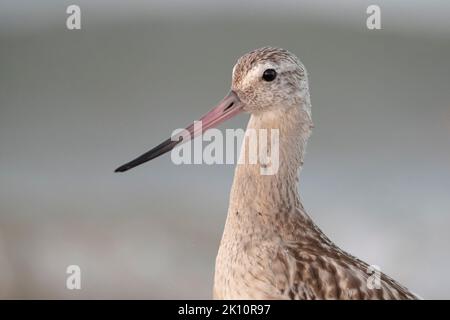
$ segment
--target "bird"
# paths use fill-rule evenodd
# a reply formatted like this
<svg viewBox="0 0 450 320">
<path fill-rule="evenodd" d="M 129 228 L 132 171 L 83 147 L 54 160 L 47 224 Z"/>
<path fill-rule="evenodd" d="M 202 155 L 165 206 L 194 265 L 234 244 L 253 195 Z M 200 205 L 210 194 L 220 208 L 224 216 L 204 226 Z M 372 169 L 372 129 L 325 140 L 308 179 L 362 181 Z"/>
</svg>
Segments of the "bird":
<svg viewBox="0 0 450 320">
<path fill-rule="evenodd" d="M 169 138 L 151 150 L 118 168 L 115 172 L 123 172 L 171 151 L 176 146 L 200 135 L 205 131 L 242 112 L 251 114 L 246 130 L 277 130 L 279 137 L 278 145 L 268 143 L 268 149 L 278 147 L 279 160 L 278 169 L 274 174 L 261 174 L 268 164 L 245 162 L 249 142 L 246 138 L 242 145 L 240 160 L 236 166 L 230 194 L 228 213 L 215 264 L 213 299 L 313 300 L 318 299 L 419 299 L 415 294 L 381 271 L 375 274 L 371 266 L 341 249 L 326 236 L 306 212 L 299 196 L 299 177 L 303 164 L 305 149 L 313 128 L 308 72 L 296 55 L 284 49 L 276 47 L 263 47 L 249 52 L 240 57 L 233 68 L 231 90 L 219 104 L 201 118 L 202 128 L 191 125 L 179 136 Z"/>
</svg>

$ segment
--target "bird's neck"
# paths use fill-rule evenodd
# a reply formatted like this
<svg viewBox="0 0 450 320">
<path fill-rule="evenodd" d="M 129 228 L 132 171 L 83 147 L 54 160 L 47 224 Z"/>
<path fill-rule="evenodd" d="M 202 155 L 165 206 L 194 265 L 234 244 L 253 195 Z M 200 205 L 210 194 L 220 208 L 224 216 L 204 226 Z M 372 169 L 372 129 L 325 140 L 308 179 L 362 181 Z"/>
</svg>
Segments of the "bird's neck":
<svg viewBox="0 0 450 320">
<path fill-rule="evenodd" d="M 239 164 L 236 167 L 233 185 L 231 192 L 229 214 L 236 214 L 236 211 L 251 212 L 265 215 L 274 212 L 288 213 L 301 206 L 298 190 L 299 173 L 303 163 L 303 156 L 312 126 L 310 115 L 303 106 L 296 106 L 288 109 L 270 111 L 259 114 L 252 115 L 249 121 L 246 133 L 246 138 L 243 143 Z M 251 139 L 257 137 L 258 152 L 257 163 L 251 163 L 249 153 L 253 152 Z M 269 163 L 259 156 L 262 146 L 267 144 L 267 155 L 271 158 Z"/>
</svg>

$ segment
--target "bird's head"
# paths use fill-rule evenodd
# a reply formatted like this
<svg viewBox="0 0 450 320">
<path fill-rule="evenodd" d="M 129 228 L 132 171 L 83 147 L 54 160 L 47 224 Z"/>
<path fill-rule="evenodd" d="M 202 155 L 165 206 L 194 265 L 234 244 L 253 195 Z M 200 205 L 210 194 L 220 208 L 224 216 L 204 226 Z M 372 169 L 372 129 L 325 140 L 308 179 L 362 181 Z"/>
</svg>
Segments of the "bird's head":
<svg viewBox="0 0 450 320">
<path fill-rule="evenodd" d="M 309 92 L 307 72 L 305 68 L 296 56 L 288 51 L 280 48 L 264 47 L 250 52 L 239 58 L 233 69 L 232 82 L 232 90 L 236 93 L 243 105 L 243 110 L 252 113 L 259 113 L 276 109 L 301 106 L 310 107 L 309 98 Z"/>
<path fill-rule="evenodd" d="M 206 130 L 216 126 L 242 112 L 247 112 L 255 115 L 268 112 L 279 111 L 296 107 L 302 108 L 303 114 L 310 121 L 310 102 L 307 73 L 304 67 L 295 55 L 281 48 L 265 47 L 250 52 L 239 58 L 233 69 L 231 92 L 209 112 L 200 118 L 201 126 L 190 125 L 179 135 L 168 139 L 149 151 L 128 163 L 116 169 L 116 172 L 123 172 L 170 151 L 177 145 L 190 140 L 201 134 Z"/>
</svg>

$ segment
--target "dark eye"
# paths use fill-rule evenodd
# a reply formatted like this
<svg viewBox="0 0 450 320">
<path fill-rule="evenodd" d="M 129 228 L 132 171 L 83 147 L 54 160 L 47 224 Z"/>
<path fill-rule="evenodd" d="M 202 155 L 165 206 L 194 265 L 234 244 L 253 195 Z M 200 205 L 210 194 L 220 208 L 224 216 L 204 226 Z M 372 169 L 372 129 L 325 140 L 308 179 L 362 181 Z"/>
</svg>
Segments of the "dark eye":
<svg viewBox="0 0 450 320">
<path fill-rule="evenodd" d="M 275 70 L 273 69 L 268 69 L 264 71 L 263 76 L 262 76 L 265 81 L 270 82 L 274 80 L 276 78 L 277 74 Z"/>
</svg>

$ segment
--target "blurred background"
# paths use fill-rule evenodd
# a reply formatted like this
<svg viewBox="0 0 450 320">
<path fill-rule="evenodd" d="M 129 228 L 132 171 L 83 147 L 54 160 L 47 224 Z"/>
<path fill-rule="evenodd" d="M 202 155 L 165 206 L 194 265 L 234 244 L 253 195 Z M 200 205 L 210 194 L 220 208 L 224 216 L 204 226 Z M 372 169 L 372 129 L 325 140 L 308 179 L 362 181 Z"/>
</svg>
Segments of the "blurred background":
<svg viewBox="0 0 450 320">
<path fill-rule="evenodd" d="M 251 49 L 267 45 L 283 47 L 298 55 L 309 71 L 315 128 L 309 144 L 299 187 L 306 210 L 329 237 L 346 250 L 382 270 L 424 298 L 450 299 L 450 214 L 450 1 L 425 1 L 300 1 L 288 0 L 267 2 L 230 0 L 216 3 L 204 0 L 178 1 L 21 1 L 3 0 L 0 4 L 0 298 L 211 298 L 215 258 L 225 220 L 234 165 L 173 165 L 168 154 L 125 174 L 113 174 L 113 169 L 167 138 L 173 129 L 182 127 L 208 110 L 229 91 L 232 68 L 237 58 Z M 66 290 L 66 266 L 74 264 L 82 267 L 81 290 Z M 66 30 L 66 7 L 72 3 L 81 7 L 81 30 Z M 380 5 L 382 30 L 366 29 L 366 9 L 371 3 Z M 245 128 L 248 114 L 226 123 L 222 128 Z"/>
</svg>

